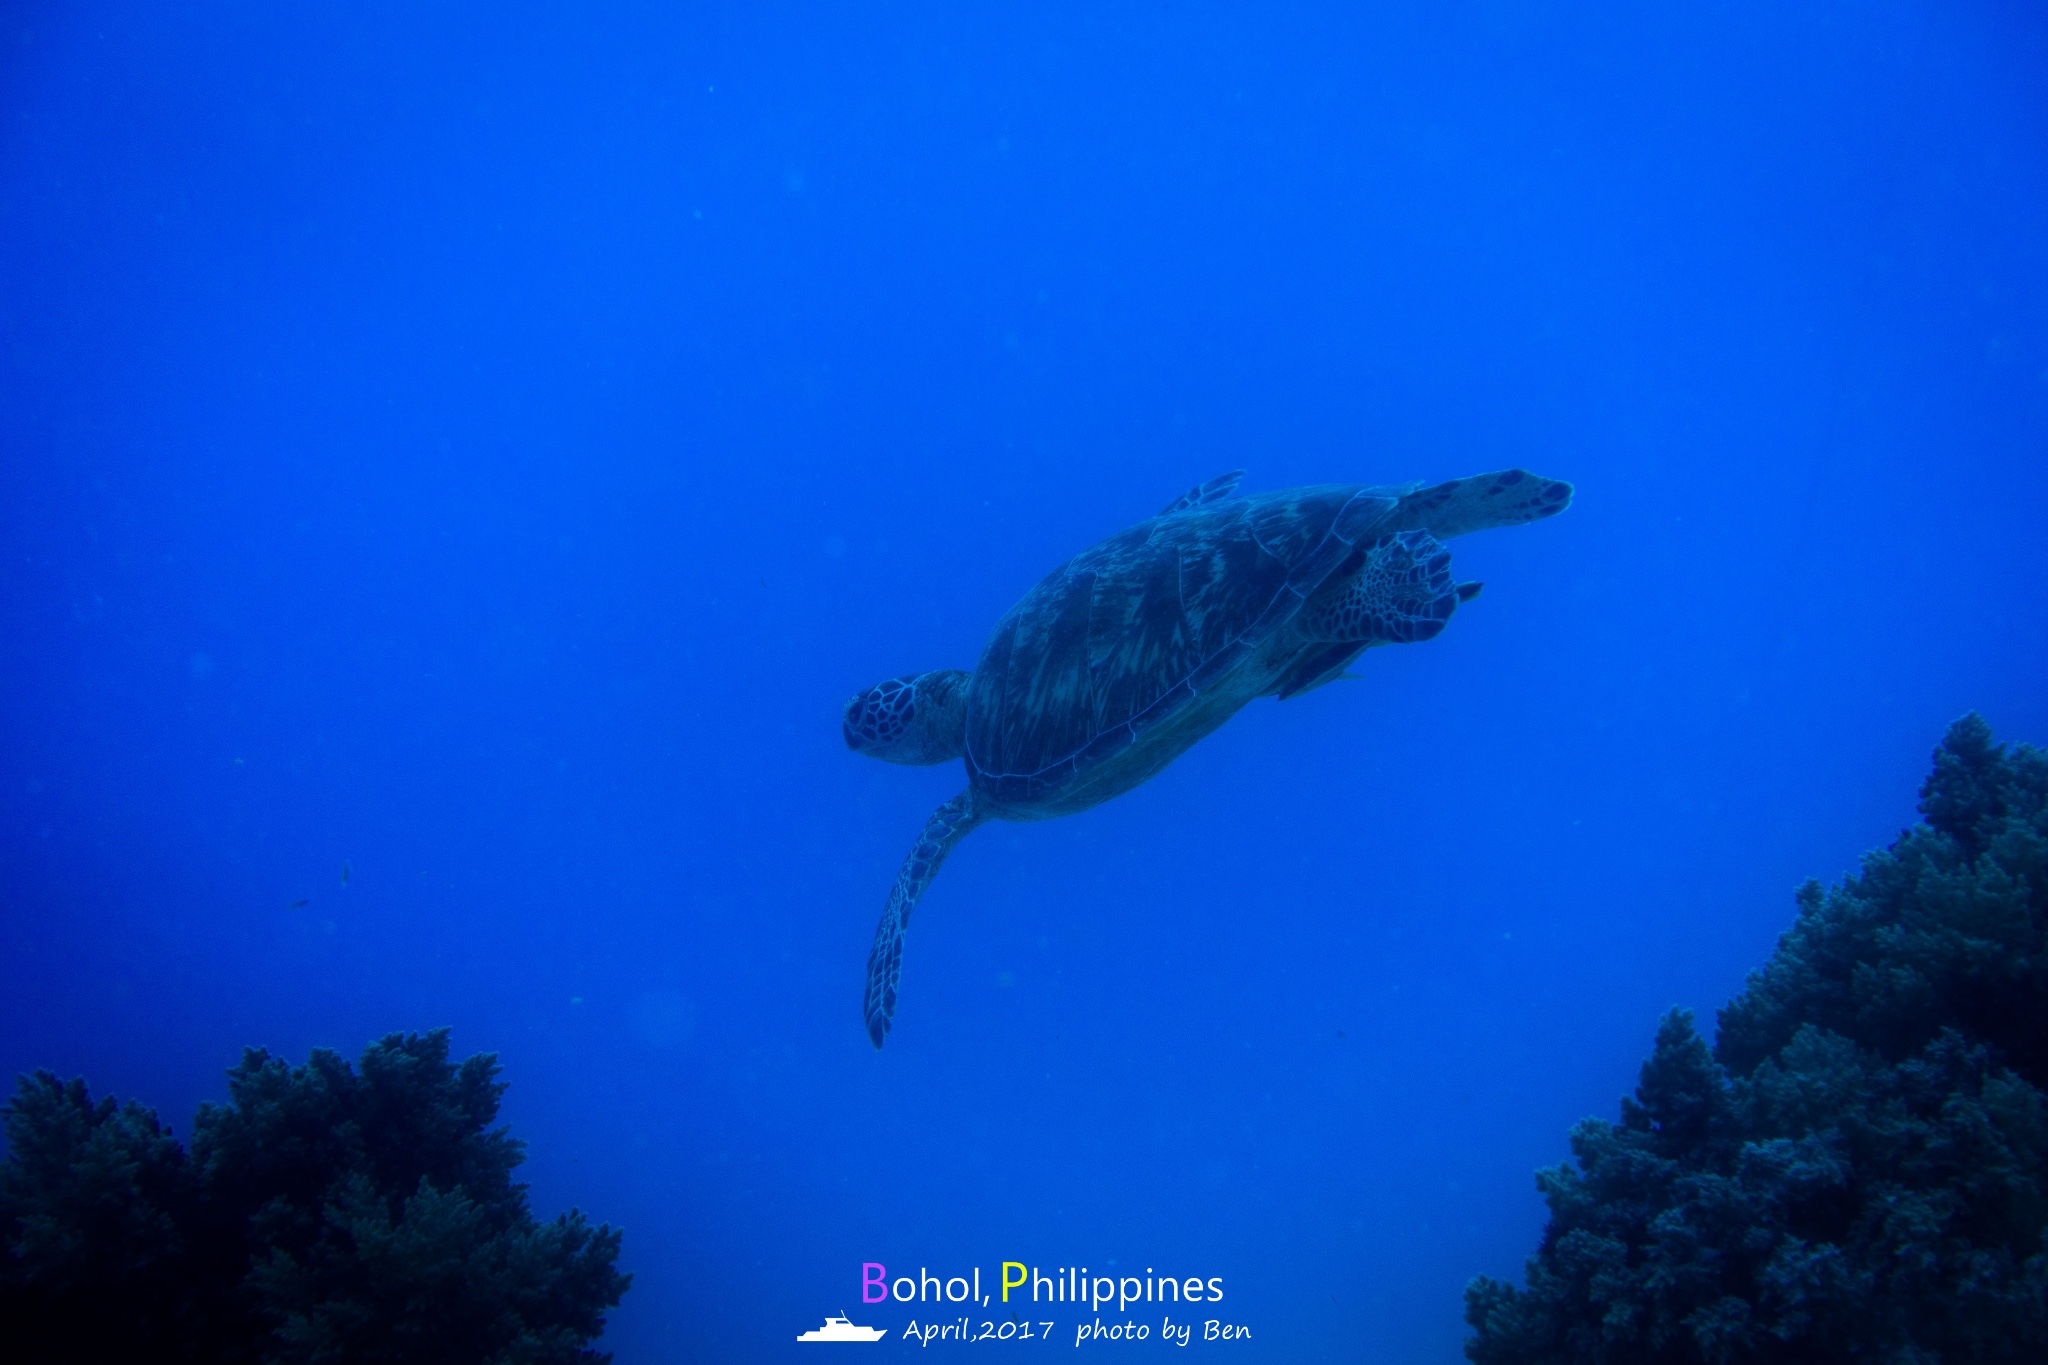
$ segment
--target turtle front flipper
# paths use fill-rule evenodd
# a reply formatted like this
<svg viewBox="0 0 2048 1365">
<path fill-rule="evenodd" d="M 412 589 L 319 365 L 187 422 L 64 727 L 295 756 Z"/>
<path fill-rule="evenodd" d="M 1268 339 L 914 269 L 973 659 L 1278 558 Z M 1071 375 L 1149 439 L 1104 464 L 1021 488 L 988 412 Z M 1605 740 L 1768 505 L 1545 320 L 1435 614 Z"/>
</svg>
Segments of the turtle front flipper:
<svg viewBox="0 0 2048 1365">
<path fill-rule="evenodd" d="M 868 965 L 863 1009 L 866 1028 L 872 1045 L 879 1051 L 890 1028 L 897 1005 L 903 937 L 912 911 L 952 848 L 987 816 L 979 795 L 971 788 L 938 807 L 927 823 L 902 867 L 877 928 Z"/>
<path fill-rule="evenodd" d="M 1302 610 L 1301 629 L 1308 640 L 1365 644 L 1422 642 L 1439 634 L 1461 600 L 1470 595 L 1450 580 L 1450 553 L 1427 531 L 1412 530 L 1384 536 L 1355 554 L 1357 568 L 1341 569 Z"/>
</svg>

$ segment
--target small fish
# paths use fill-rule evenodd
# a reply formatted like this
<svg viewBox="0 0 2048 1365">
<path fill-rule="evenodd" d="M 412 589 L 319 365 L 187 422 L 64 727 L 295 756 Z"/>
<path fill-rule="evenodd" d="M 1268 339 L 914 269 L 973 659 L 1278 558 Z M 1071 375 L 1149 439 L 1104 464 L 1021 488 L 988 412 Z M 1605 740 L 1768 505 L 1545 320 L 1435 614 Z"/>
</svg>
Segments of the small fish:
<svg viewBox="0 0 2048 1365">
<path fill-rule="evenodd" d="M 340 883 L 344 888 L 348 885 L 351 872 L 351 868 L 349 862 L 345 860 L 342 866 L 340 876 Z"/>
<path fill-rule="evenodd" d="M 296 910 L 304 907 L 310 904 L 310 898 L 300 898 L 291 902 L 287 908 L 291 910 Z"/>
</svg>

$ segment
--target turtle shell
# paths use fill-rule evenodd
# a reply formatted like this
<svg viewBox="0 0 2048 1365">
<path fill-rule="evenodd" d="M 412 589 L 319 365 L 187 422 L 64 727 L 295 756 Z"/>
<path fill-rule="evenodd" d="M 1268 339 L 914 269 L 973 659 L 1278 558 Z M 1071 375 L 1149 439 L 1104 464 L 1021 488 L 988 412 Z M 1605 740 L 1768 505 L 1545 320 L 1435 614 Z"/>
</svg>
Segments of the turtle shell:
<svg viewBox="0 0 2048 1365">
<path fill-rule="evenodd" d="M 1205 503 L 1139 523 L 1074 557 L 1039 583 L 998 622 L 975 669 L 966 728 L 966 760 L 974 785 L 1001 804 L 1021 808 L 1048 801 L 1086 772 L 1119 754 L 1201 696 L 1231 684 L 1233 673 L 1282 625 L 1394 508 L 1403 489 L 1324 485 Z"/>
</svg>

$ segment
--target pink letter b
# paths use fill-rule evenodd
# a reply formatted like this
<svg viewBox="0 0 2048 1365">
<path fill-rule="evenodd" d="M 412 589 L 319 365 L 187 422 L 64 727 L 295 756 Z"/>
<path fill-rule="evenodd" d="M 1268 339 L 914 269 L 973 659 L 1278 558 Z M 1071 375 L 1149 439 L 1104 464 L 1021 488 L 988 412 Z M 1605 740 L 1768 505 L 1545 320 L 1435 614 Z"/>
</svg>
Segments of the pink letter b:
<svg viewBox="0 0 2048 1365">
<path fill-rule="evenodd" d="M 886 1281 L 886 1267 L 878 1263 L 863 1263 L 862 1302 L 866 1304 L 883 1301 L 887 1298 Z"/>
</svg>

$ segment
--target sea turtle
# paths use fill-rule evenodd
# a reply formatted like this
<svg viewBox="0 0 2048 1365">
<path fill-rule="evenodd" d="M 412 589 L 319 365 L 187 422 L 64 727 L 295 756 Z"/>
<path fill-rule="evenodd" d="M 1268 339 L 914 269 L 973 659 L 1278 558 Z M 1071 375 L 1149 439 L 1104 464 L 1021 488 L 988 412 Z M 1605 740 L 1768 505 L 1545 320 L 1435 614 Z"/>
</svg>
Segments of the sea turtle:
<svg viewBox="0 0 2048 1365">
<path fill-rule="evenodd" d="M 923 765 L 964 757 L 969 785 L 932 815 L 899 873 L 877 930 L 867 972 L 863 1017 L 871 1043 L 880 1049 L 896 1012 L 903 937 L 913 908 L 955 843 L 986 819 L 1035 820 L 1075 813 L 1134 788 L 1258 696 L 1296 697 L 1336 679 L 1368 647 L 1432 639 L 1481 585 L 1452 582 L 1444 540 L 1473 531 L 1546 519 L 1570 505 L 1572 485 L 1515 469 L 1423 487 L 1323 485 L 1239 497 L 1240 470 L 1204 482 L 1146 520 L 1084 551 L 1048 575 L 999 621 L 972 672 L 944 669 L 883 681 L 846 702 L 842 730 L 849 749 L 892 762 Z"/>
</svg>

